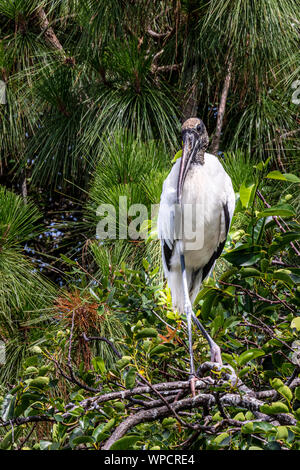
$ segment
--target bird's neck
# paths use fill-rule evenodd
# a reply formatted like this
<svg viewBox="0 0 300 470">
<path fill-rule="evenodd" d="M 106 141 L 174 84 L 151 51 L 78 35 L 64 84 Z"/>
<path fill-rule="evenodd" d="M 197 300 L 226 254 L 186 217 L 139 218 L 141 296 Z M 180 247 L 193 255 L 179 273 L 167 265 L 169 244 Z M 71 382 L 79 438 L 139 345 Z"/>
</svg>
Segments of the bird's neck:
<svg viewBox="0 0 300 470">
<path fill-rule="evenodd" d="M 204 159 L 205 150 L 201 149 L 195 155 L 192 161 L 193 164 L 202 165 L 204 165 L 205 160 Z"/>
</svg>

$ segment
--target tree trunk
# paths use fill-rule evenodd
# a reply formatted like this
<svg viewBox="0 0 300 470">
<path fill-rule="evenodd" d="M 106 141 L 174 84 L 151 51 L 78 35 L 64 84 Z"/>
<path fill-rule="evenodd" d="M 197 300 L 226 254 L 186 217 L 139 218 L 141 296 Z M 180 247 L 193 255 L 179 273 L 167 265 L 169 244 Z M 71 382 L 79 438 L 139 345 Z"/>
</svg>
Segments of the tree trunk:
<svg viewBox="0 0 300 470">
<path fill-rule="evenodd" d="M 227 71 L 222 91 L 220 103 L 217 116 L 217 121 L 216 130 L 212 142 L 210 149 L 211 153 L 215 155 L 218 153 L 219 149 L 220 142 L 224 116 L 228 93 L 230 85 L 232 74 L 232 65 L 233 61 L 230 59 L 228 64 Z"/>
</svg>

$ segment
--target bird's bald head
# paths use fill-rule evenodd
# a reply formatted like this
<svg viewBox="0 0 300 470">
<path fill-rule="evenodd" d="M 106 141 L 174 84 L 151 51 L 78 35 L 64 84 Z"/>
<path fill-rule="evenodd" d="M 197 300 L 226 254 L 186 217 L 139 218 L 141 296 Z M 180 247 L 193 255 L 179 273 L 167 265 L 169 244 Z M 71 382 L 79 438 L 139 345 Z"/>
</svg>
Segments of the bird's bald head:
<svg viewBox="0 0 300 470">
<path fill-rule="evenodd" d="M 183 141 L 186 134 L 191 133 L 195 136 L 198 142 L 198 151 L 200 151 L 203 155 L 206 150 L 207 150 L 209 142 L 209 137 L 205 126 L 202 120 L 198 118 L 189 118 L 183 123 L 182 127 L 182 131 Z"/>
</svg>

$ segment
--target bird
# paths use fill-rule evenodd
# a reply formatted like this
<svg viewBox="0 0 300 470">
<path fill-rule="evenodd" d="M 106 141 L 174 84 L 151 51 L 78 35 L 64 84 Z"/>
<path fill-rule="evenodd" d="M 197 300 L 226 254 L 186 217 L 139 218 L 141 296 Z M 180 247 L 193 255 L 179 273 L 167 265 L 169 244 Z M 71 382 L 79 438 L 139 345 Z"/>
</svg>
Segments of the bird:
<svg viewBox="0 0 300 470">
<path fill-rule="evenodd" d="M 202 120 L 195 116 L 186 120 L 181 127 L 183 144 L 181 157 L 177 159 L 163 184 L 158 214 L 157 226 L 161 247 L 163 270 L 171 291 L 172 303 L 173 308 L 186 316 L 189 346 L 190 364 L 190 377 L 191 389 L 194 397 L 196 376 L 194 362 L 192 338 L 192 320 L 208 342 L 210 349 L 211 361 L 223 366 L 220 348 L 205 329 L 193 311 L 192 305 L 200 289 L 204 279 L 210 275 L 218 258 L 222 253 L 226 241 L 235 207 L 235 195 L 231 180 L 219 160 L 216 156 L 206 152 L 209 142 L 209 138 L 206 127 Z"/>
</svg>

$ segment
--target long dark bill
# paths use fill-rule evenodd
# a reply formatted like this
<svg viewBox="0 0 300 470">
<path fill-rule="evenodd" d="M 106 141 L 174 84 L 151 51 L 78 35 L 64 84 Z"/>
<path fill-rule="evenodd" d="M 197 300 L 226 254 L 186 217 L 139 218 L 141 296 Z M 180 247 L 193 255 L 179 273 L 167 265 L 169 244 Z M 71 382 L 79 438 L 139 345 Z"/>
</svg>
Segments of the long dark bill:
<svg viewBox="0 0 300 470">
<path fill-rule="evenodd" d="M 187 130 L 183 133 L 183 150 L 181 160 L 178 180 L 177 187 L 177 204 L 181 204 L 181 200 L 183 187 L 187 172 L 195 154 L 197 151 L 197 146 L 198 148 L 197 141 L 198 141 L 197 136 L 193 131 Z"/>
</svg>

